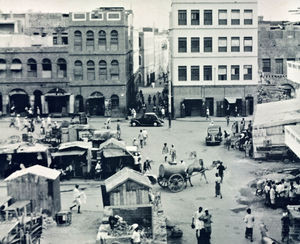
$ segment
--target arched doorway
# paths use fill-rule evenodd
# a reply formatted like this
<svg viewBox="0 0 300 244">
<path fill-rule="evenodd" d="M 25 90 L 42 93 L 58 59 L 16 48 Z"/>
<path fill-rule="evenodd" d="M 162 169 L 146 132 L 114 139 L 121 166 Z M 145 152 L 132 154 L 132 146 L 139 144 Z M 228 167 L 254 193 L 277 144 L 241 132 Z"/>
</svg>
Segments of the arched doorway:
<svg viewBox="0 0 300 244">
<path fill-rule="evenodd" d="M 55 89 L 51 89 L 49 92 L 45 94 L 46 100 L 48 104 L 48 113 L 50 114 L 54 113 L 66 115 L 67 113 L 67 108 L 70 94 L 65 92 L 66 91 L 60 88 L 53 88 Z"/>
<path fill-rule="evenodd" d="M 41 96 L 43 95 L 41 91 L 40 90 L 36 90 L 33 92 L 34 98 L 34 114 L 37 114 L 38 107 L 39 109 L 39 113 L 42 114 L 42 107 Z"/>
<path fill-rule="evenodd" d="M 77 95 L 75 98 L 74 111 L 76 113 L 83 112 L 84 110 L 83 101 L 83 97 L 81 95 Z"/>
<path fill-rule="evenodd" d="M 86 104 L 86 109 L 88 114 L 93 115 L 103 116 L 104 114 L 105 109 L 104 102 L 105 99 L 102 93 L 97 91 L 95 92 L 93 92 L 88 98 Z"/>
<path fill-rule="evenodd" d="M 16 88 L 18 89 L 14 89 L 9 92 L 9 96 L 10 112 L 12 113 L 16 112 L 15 113 L 19 114 L 25 112 L 25 108 L 28 107 L 29 107 L 29 97 L 27 93 L 22 89 Z"/>
<path fill-rule="evenodd" d="M 284 91 L 285 95 L 289 98 L 294 98 L 296 94 L 295 93 L 295 89 L 291 84 L 285 83 L 287 84 L 282 84 L 281 87 Z"/>
</svg>

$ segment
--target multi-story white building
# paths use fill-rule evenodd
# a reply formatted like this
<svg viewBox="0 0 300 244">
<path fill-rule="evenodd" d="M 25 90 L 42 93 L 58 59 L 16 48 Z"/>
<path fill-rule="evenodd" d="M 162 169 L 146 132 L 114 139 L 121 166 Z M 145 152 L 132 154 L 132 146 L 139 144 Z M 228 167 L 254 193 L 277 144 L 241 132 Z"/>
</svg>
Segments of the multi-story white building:
<svg viewBox="0 0 300 244">
<path fill-rule="evenodd" d="M 255 100 L 254 96 L 258 80 L 258 69 L 257 60 L 258 56 L 257 37 L 258 33 L 257 14 L 257 0 L 196 0 L 192 1 L 186 0 L 172 0 L 170 19 L 171 79 L 172 83 L 173 101 L 175 116 L 186 115 L 204 115 L 208 106 L 211 115 L 223 116 L 227 114 L 234 114 L 236 110 L 239 115 L 248 115 L 253 113 Z M 186 106 L 183 114 L 182 108 L 182 104 Z"/>
</svg>

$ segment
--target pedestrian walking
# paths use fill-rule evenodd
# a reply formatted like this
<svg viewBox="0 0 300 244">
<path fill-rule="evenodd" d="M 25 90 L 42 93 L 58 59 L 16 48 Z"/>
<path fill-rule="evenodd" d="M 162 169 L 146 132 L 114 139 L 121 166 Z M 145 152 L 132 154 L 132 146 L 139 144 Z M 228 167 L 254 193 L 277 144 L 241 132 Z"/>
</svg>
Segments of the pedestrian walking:
<svg viewBox="0 0 300 244">
<path fill-rule="evenodd" d="M 156 97 L 157 96 L 153 95 L 153 100 L 152 98 L 154 106 L 156 105 Z"/>
<path fill-rule="evenodd" d="M 144 145 L 145 146 L 147 142 L 148 134 L 147 130 L 145 129 L 143 129 L 142 132 L 143 139 Z"/>
<path fill-rule="evenodd" d="M 73 192 L 73 196 L 74 200 L 73 201 L 74 205 L 70 207 L 70 211 L 71 210 L 75 207 L 77 206 L 78 211 L 76 212 L 78 213 L 82 213 L 80 212 L 81 204 L 81 198 L 82 194 L 79 189 L 79 185 L 77 184 L 76 184 L 74 189 Z"/>
<path fill-rule="evenodd" d="M 200 169 L 201 179 L 203 177 L 205 180 L 207 185 L 208 183 L 207 178 L 205 173 L 206 169 L 204 168 L 204 164 L 203 159 L 199 159 Z"/>
<path fill-rule="evenodd" d="M 171 145 L 170 154 L 171 158 L 171 162 L 174 163 L 176 159 L 176 150 L 174 146 L 174 144 Z"/>
<path fill-rule="evenodd" d="M 270 204 L 273 209 L 275 209 L 276 205 L 275 207 L 276 199 L 276 187 L 274 184 L 271 188 L 270 193 Z"/>
<path fill-rule="evenodd" d="M 221 196 L 220 197 L 220 199 L 222 199 L 221 186 L 221 178 L 220 178 L 218 173 L 216 173 L 215 176 L 215 197 Z"/>
<path fill-rule="evenodd" d="M 121 127 L 119 121 L 117 123 L 117 135 L 119 141 L 121 138 Z"/>
<path fill-rule="evenodd" d="M 208 209 L 205 209 L 204 212 L 203 221 L 204 221 L 205 237 L 205 242 L 203 242 L 209 244 L 210 242 L 212 229 L 211 226 L 212 222 L 212 218 L 211 214 L 210 214 Z"/>
<path fill-rule="evenodd" d="M 282 242 L 285 243 L 289 243 L 289 238 L 290 224 L 290 220 L 288 214 L 288 212 L 286 211 L 284 211 L 281 219 L 281 224 L 282 228 L 281 230 Z"/>
<path fill-rule="evenodd" d="M 146 158 L 145 162 L 143 164 L 143 173 L 145 173 L 150 170 L 151 170 L 151 160 L 148 158 Z"/>
<path fill-rule="evenodd" d="M 219 177 L 221 178 L 221 184 L 223 182 L 224 174 L 225 169 L 226 171 L 226 167 L 222 164 L 224 163 L 220 161 L 220 163 L 217 168 Z"/>
<path fill-rule="evenodd" d="M 244 216 L 244 221 L 246 224 L 245 237 L 246 239 L 250 239 L 251 242 L 253 242 L 253 230 L 255 219 L 251 212 L 251 210 L 249 207 L 247 210 L 247 213 L 245 217 Z"/>
<path fill-rule="evenodd" d="M 143 148 L 144 144 L 144 139 L 143 141 L 144 136 L 143 138 L 143 133 L 141 129 L 140 132 L 138 136 L 139 143 L 141 148 Z"/>
<path fill-rule="evenodd" d="M 149 93 L 148 100 L 148 105 L 152 104 L 151 103 L 151 95 Z"/>
<path fill-rule="evenodd" d="M 206 120 L 209 119 L 210 111 L 208 107 L 206 109 Z"/>
<path fill-rule="evenodd" d="M 202 244 L 204 241 L 205 237 L 205 233 L 203 217 L 204 217 L 203 208 L 199 206 L 198 211 L 195 212 L 193 216 L 192 221 L 191 227 L 196 230 L 196 236 L 197 242 L 198 244 Z"/>
<path fill-rule="evenodd" d="M 161 112 L 161 117 L 164 121 L 165 115 L 165 109 L 162 105 Z"/>
<path fill-rule="evenodd" d="M 226 119 L 227 127 L 229 127 L 230 121 L 230 116 L 228 115 L 227 114 Z"/>
<path fill-rule="evenodd" d="M 240 131 L 242 132 L 245 128 L 245 120 L 243 117 L 240 123 Z"/>
</svg>

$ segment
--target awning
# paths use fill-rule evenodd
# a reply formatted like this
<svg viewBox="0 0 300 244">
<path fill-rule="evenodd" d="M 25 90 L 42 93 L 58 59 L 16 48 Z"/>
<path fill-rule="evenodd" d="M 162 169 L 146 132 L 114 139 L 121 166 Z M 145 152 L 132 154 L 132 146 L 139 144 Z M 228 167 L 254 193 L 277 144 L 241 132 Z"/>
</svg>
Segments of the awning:
<svg viewBox="0 0 300 244">
<path fill-rule="evenodd" d="M 227 102 L 231 104 L 236 103 L 237 98 L 238 99 L 243 99 L 240 97 L 225 97 L 225 100 L 229 101 Z"/>
<path fill-rule="evenodd" d="M 188 96 L 190 97 L 185 97 L 184 100 L 203 100 L 201 97 L 197 96 Z"/>
<path fill-rule="evenodd" d="M 76 150 L 72 150 L 74 151 L 67 151 L 57 152 L 51 153 L 52 157 L 67 156 L 80 156 L 85 155 L 83 154 L 87 151 Z"/>
<path fill-rule="evenodd" d="M 56 93 L 58 94 L 54 93 L 48 93 L 44 95 L 46 96 L 44 97 L 55 97 L 70 96 L 71 94 L 72 93 L 67 93 L 61 94 L 63 93 Z"/>
<path fill-rule="evenodd" d="M 6 64 L 0 64 L 0 70 L 6 70 L 7 68 L 6 69 Z"/>
<path fill-rule="evenodd" d="M 11 64 L 10 69 L 13 70 L 22 70 L 22 64 Z"/>
<path fill-rule="evenodd" d="M 104 149 L 103 152 L 103 154 L 105 158 L 120 157 L 125 156 L 129 156 L 128 152 L 127 154 L 126 151 L 117 149 Z"/>
</svg>

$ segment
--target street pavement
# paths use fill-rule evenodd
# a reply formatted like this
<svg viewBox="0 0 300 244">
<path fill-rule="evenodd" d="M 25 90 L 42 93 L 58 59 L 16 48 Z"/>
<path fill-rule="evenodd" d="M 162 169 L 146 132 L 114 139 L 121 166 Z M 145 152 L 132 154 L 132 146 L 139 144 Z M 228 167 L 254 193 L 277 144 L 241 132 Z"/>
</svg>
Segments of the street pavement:
<svg viewBox="0 0 300 244">
<path fill-rule="evenodd" d="M 161 191 L 163 209 L 168 218 L 180 227 L 184 233 L 182 239 L 168 243 L 178 244 L 183 243 L 191 244 L 196 243 L 195 232 L 191 227 L 192 216 L 199 206 L 208 208 L 213 217 L 212 232 L 212 243 L 235 243 L 242 244 L 250 242 L 244 238 L 245 225 L 242 221 L 246 211 L 235 213 L 230 210 L 238 206 L 237 200 L 243 195 L 253 196 L 254 190 L 249 188 L 247 184 L 256 177 L 253 173 L 281 163 L 260 164 L 256 161 L 245 157 L 243 152 L 231 150 L 227 151 L 223 145 L 209 147 L 205 145 L 206 129 L 210 122 L 201 117 L 179 119 L 172 121 L 172 126 L 168 129 L 167 120 L 163 127 L 146 127 L 149 135 L 146 147 L 142 148 L 142 161 L 148 157 L 153 160 L 151 174 L 158 175 L 158 168 L 163 159 L 161 152 L 163 143 L 174 144 L 177 151 L 177 161 L 184 160 L 187 164 L 191 163 L 189 156 L 192 151 L 196 151 L 199 158 L 203 158 L 205 167 L 209 167 L 213 160 L 222 160 L 227 167 L 222 188 L 223 199 L 214 198 L 214 179 L 215 169 L 207 171 L 208 184 L 197 175 L 192 177 L 193 187 L 189 186 L 180 193 L 172 193 L 167 189 L 161 189 L 157 184 L 153 187 L 155 191 Z M 62 208 L 67 210 L 72 202 L 72 190 L 75 183 L 79 183 L 87 195 L 87 204 L 82 207 L 83 213 L 79 218 L 75 212 L 72 226 L 64 229 L 54 228 L 47 230 L 42 243 L 55 243 L 63 237 L 65 243 L 92 243 L 96 235 L 102 210 L 101 193 L 98 182 L 80 180 L 64 181 L 61 186 Z M 280 210 L 265 209 L 260 203 L 253 203 L 252 206 L 256 220 L 254 231 L 254 243 L 260 243 L 259 223 L 264 220 L 269 230 L 270 236 L 280 240 Z M 129 127 L 129 121 L 121 120 L 121 137 L 128 145 L 132 144 L 133 138 L 138 136 L 140 127 Z M 106 118 L 92 118 L 88 121 L 96 128 L 101 128 Z M 215 124 L 221 125 L 223 129 L 230 131 L 231 126 L 226 127 L 225 118 L 213 118 Z M 3 132 L 0 138 L 16 130 L 12 129 L 6 130 L 8 123 L 1 123 Z M 1 181 L 0 188 L 0 197 L 5 194 L 5 184 Z M 68 239 L 64 237 L 64 232 L 68 232 Z M 112 121 L 112 128 L 116 127 L 116 123 Z"/>
</svg>

